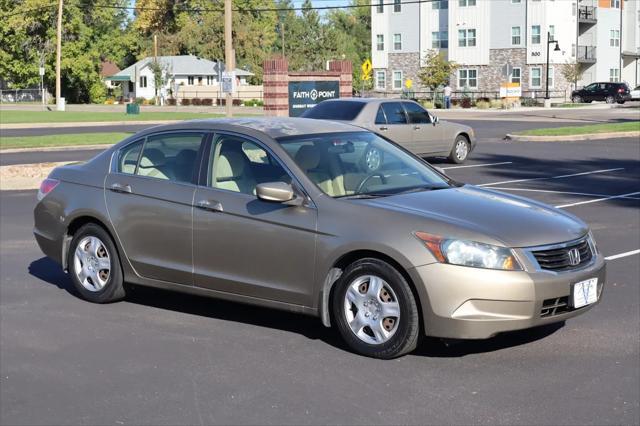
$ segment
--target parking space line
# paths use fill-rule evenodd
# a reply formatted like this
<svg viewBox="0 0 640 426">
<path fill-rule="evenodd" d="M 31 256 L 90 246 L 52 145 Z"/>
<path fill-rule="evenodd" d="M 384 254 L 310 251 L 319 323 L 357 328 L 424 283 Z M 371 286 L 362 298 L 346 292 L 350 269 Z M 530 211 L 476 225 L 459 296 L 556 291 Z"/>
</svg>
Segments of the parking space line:
<svg viewBox="0 0 640 426">
<path fill-rule="evenodd" d="M 498 162 L 498 163 L 478 164 L 473 165 L 455 166 L 442 168 L 442 170 L 446 170 L 464 168 L 485 167 L 493 166 L 502 165 L 512 164 L 514 162 Z"/>
<path fill-rule="evenodd" d="M 593 174 L 606 173 L 608 172 L 624 170 L 624 168 L 616 168 L 612 169 L 606 169 L 587 172 L 547 177 L 542 177 L 522 179 L 513 180 L 496 182 L 475 185 L 480 187 L 485 186 L 491 186 L 503 184 L 533 181 L 541 180 L 556 179 L 572 177 L 577 176 L 581 176 Z"/>
<path fill-rule="evenodd" d="M 640 254 L 640 249 L 636 249 L 638 250 L 634 250 L 618 254 L 606 257 L 605 256 L 605 260 L 612 260 L 629 256 L 637 254 Z"/>
<path fill-rule="evenodd" d="M 593 203 L 599 202 L 606 201 L 613 199 L 627 198 L 627 197 L 640 194 L 640 192 L 635 192 L 613 196 L 609 196 L 601 198 L 589 200 L 573 203 L 554 206 L 557 208 L 564 208 Z"/>
<path fill-rule="evenodd" d="M 586 196 L 595 197 L 608 197 L 608 194 L 584 193 L 581 192 L 563 191 L 545 190 L 539 189 L 519 188 L 505 187 L 493 187 L 492 189 L 512 191 L 536 192 L 557 194 L 570 195 Z M 640 200 L 640 198 L 630 196 L 620 197 L 635 200 Z"/>
</svg>

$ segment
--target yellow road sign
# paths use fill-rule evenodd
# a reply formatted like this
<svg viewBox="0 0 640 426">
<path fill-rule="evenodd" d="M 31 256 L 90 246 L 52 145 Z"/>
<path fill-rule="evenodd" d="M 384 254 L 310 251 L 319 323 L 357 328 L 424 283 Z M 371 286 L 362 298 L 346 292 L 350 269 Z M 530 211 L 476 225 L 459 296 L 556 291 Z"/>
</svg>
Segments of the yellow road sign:
<svg viewBox="0 0 640 426">
<path fill-rule="evenodd" d="M 405 85 L 407 89 L 411 89 L 413 83 L 411 79 L 406 79 L 405 81 Z"/>
<path fill-rule="evenodd" d="M 363 79 L 369 79 L 372 71 L 372 64 L 371 62 L 368 58 L 362 65 L 361 67 L 363 76 Z"/>
</svg>

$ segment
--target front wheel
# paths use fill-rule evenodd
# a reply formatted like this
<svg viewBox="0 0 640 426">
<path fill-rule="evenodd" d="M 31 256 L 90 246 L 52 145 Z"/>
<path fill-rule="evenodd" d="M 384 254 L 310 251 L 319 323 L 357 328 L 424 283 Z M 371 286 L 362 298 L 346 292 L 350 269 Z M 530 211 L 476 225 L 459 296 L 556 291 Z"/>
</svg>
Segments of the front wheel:
<svg viewBox="0 0 640 426">
<path fill-rule="evenodd" d="M 575 103 L 582 103 L 583 101 L 583 100 L 580 96 L 576 95 L 575 94 L 572 98 L 572 102 Z"/>
<path fill-rule="evenodd" d="M 344 340 L 353 351 L 366 356 L 383 359 L 391 359 L 408 353 L 415 349 L 418 343 L 420 326 L 416 301 L 406 280 L 397 270 L 387 263 L 373 258 L 366 258 L 355 262 L 346 269 L 338 281 L 332 297 L 332 309 L 336 324 Z"/>
<path fill-rule="evenodd" d="M 70 244 L 68 257 L 69 261 L 69 273 L 76 289 L 85 300 L 96 303 L 107 303 L 122 299 L 125 295 L 123 284 L 123 276 L 117 251 L 115 246 L 108 233 L 98 225 L 90 223 L 80 228 L 74 236 Z"/>
<path fill-rule="evenodd" d="M 465 162 L 468 156 L 470 149 L 470 145 L 468 140 L 464 135 L 460 135 L 455 138 L 454 144 L 449 156 L 449 160 L 454 163 L 459 164 Z"/>
</svg>

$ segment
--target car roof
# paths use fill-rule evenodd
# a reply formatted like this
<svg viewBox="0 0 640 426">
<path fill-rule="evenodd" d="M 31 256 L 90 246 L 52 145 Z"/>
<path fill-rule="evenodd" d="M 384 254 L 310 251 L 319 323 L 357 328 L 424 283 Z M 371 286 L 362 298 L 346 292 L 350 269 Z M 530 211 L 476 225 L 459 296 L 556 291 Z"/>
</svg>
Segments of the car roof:
<svg viewBox="0 0 640 426">
<path fill-rule="evenodd" d="M 247 130 L 251 130 L 262 133 L 274 139 L 280 137 L 338 132 L 364 131 L 362 128 L 343 123 L 303 118 L 275 117 L 239 117 L 237 118 L 197 119 L 153 127 L 141 132 L 137 136 L 149 133 L 174 130 L 214 130 L 243 132 Z"/>
</svg>

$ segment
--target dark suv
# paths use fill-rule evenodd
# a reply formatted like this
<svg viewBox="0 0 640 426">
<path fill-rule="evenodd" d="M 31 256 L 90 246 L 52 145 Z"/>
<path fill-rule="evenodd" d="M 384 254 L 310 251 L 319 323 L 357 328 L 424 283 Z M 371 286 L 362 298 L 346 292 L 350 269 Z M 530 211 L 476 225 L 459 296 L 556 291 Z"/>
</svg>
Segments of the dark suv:
<svg viewBox="0 0 640 426">
<path fill-rule="evenodd" d="M 610 104 L 617 103 L 622 104 L 631 99 L 630 90 L 626 83 L 608 82 L 597 82 L 588 85 L 581 89 L 573 91 L 571 99 L 575 103 L 598 101 L 605 101 Z"/>
</svg>

